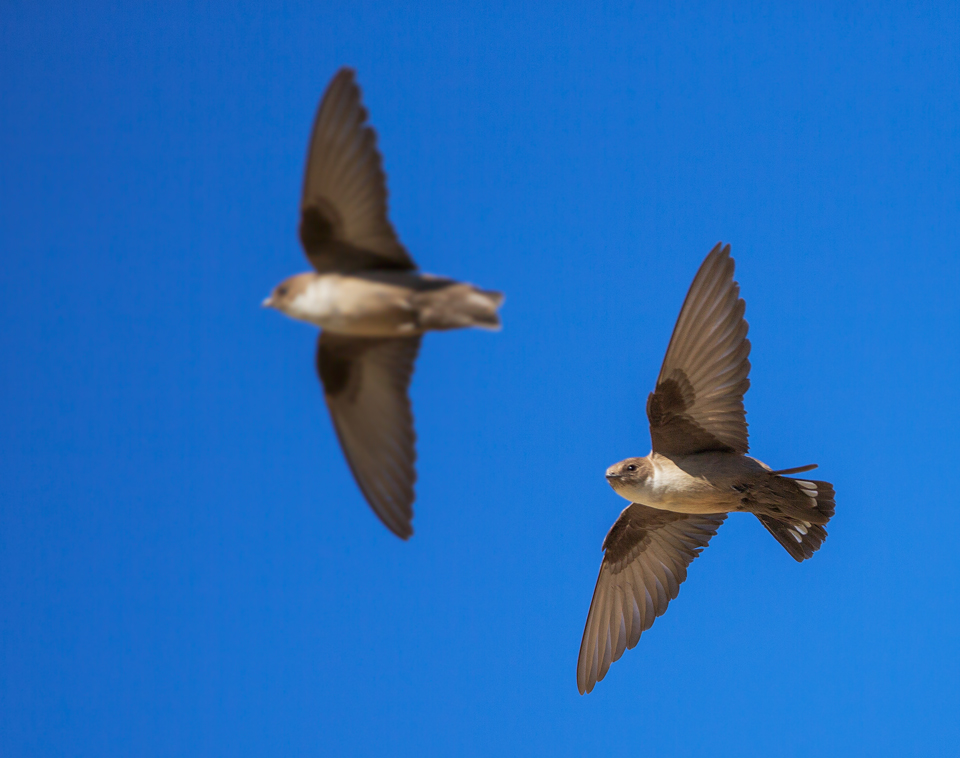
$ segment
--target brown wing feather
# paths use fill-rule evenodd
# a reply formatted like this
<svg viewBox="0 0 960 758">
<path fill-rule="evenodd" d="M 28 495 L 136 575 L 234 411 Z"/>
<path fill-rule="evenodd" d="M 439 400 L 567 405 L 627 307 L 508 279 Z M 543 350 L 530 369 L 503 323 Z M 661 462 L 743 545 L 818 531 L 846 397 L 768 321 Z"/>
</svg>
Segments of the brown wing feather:
<svg viewBox="0 0 960 758">
<path fill-rule="evenodd" d="M 322 332 L 318 341 L 317 367 L 330 413 L 345 456 L 357 483 L 374 512 L 392 532 L 404 540 L 412 535 L 415 470 L 415 435 L 408 391 L 420 342 L 420 336 L 387 339 L 350 337 Z"/>
<path fill-rule="evenodd" d="M 689 290 L 669 344 L 655 390 L 648 398 L 647 413 L 650 424 L 653 451 L 667 455 L 682 455 L 713 451 L 744 453 L 748 452 L 748 437 L 743 398 L 748 386 L 750 342 L 746 339 L 748 325 L 744 318 L 745 304 L 739 297 L 739 286 L 734 280 L 734 263 L 729 254 L 731 247 L 718 244 L 705 259 Z"/>
<path fill-rule="evenodd" d="M 632 504 L 621 513 L 602 544 L 605 553 L 584 630 L 578 663 L 577 680 L 580 694 L 589 693 L 606 674 L 611 663 L 619 659 L 625 650 L 636 646 L 642 632 L 650 628 L 656 618 L 665 612 L 669 602 L 677 596 L 680 585 L 686 578 L 687 567 L 706 545 L 725 519 L 726 514 L 688 515 L 658 510 L 638 504 Z"/>
<path fill-rule="evenodd" d="M 376 146 L 376 133 L 367 122 L 368 114 L 361 101 L 361 93 L 351 69 L 343 68 L 335 75 L 323 97 L 316 116 L 308 152 L 301 205 L 300 238 L 309 260 L 318 271 L 388 268 L 412 269 L 416 266 L 399 240 L 388 218 L 386 178 L 382 169 L 382 158 Z"/>
</svg>

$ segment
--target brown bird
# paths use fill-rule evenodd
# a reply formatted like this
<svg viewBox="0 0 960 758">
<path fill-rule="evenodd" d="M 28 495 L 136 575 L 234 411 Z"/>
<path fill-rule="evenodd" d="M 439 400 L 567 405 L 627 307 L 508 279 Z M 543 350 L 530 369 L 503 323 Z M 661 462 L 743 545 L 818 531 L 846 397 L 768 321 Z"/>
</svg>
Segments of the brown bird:
<svg viewBox="0 0 960 758">
<path fill-rule="evenodd" d="M 580 693 L 590 692 L 627 648 L 631 648 L 677 595 L 690 563 L 708 543 L 730 511 L 752 512 L 797 562 L 811 557 L 827 536 L 824 526 L 834 514 L 834 488 L 827 482 L 784 477 L 814 469 L 816 464 L 776 471 L 749 455 L 743 397 L 749 386 L 749 351 L 744 301 L 740 297 L 729 246 L 717 245 L 708 255 L 694 279 L 678 318 L 656 385 L 646 404 L 653 450 L 644 458 L 629 458 L 608 468 L 605 477 L 616 493 L 631 502 L 615 522 L 602 544 L 605 553 L 585 626 L 578 662 L 577 679 Z"/>
<path fill-rule="evenodd" d="M 262 304 L 321 328 L 316 354 L 316 364 L 334 426 L 351 471 L 370 506 L 388 528 L 404 540 L 412 535 L 415 470 L 415 438 L 408 389 L 423 332 L 476 326 L 494 330 L 501 328 L 497 312 L 504 295 L 420 272 L 399 239 L 387 216 L 387 191 L 380 153 L 352 70 L 344 67 L 334 76 L 320 104 L 309 145 L 301 203 L 300 240 L 314 271 L 296 275 L 279 284 Z"/>
</svg>

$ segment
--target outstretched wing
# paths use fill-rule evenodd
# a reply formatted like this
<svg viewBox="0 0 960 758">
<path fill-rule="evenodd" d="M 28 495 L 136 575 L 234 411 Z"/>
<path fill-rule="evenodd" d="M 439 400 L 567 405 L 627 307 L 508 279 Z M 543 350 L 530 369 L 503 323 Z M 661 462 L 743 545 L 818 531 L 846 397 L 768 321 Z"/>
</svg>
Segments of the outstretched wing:
<svg viewBox="0 0 960 758">
<path fill-rule="evenodd" d="M 678 595 L 680 585 L 686 578 L 687 567 L 706 545 L 726 518 L 726 514 L 690 515 L 657 510 L 638 504 L 632 504 L 621 513 L 602 544 L 605 553 L 584 630 L 578 662 L 577 681 L 580 694 L 589 693 L 606 674 L 612 662 L 618 660 L 625 650 L 636 646 L 642 632 L 650 628 L 656 618 L 664 613 L 670 601 Z"/>
<path fill-rule="evenodd" d="M 713 451 L 744 453 L 748 452 L 748 437 L 743 398 L 748 386 L 750 342 L 746 339 L 748 324 L 744 319 L 745 303 L 739 296 L 739 286 L 734 280 L 734 263 L 730 255 L 730 247 L 717 244 L 702 264 L 689 290 L 669 344 L 655 389 L 648 399 L 647 410 L 654 452 L 668 455 L 684 455 Z"/>
<path fill-rule="evenodd" d="M 376 133 L 367 122 L 368 114 L 361 101 L 361 93 L 351 69 L 343 68 L 334 77 L 325 93 L 316 116 L 308 152 L 301 205 L 300 238 L 310 263 L 321 273 L 332 270 L 359 270 L 371 268 L 412 269 L 416 266 L 399 240 L 387 216 L 387 191 L 381 156 L 376 146 Z"/>
<path fill-rule="evenodd" d="M 362 492 L 375 513 L 392 532 L 404 540 L 412 535 L 415 470 L 415 435 L 408 391 L 421 336 L 398 338 L 372 338 L 348 337 L 321 331 L 317 349 L 317 367 L 332 420 L 347 461 Z"/>
</svg>

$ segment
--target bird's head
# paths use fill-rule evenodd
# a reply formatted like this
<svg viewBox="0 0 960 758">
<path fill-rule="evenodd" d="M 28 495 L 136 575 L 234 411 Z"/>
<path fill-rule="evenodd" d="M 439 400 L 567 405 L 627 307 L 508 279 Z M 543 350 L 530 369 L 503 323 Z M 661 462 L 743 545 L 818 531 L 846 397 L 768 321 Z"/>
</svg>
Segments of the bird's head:
<svg viewBox="0 0 960 758">
<path fill-rule="evenodd" d="M 609 467 L 606 472 L 607 481 L 615 491 L 620 492 L 625 489 L 631 489 L 643 484 L 646 479 L 653 473 L 652 465 L 647 458 L 634 458 L 626 459 Z"/>
<path fill-rule="evenodd" d="M 269 297 L 262 301 L 262 306 L 275 309 L 293 318 L 304 319 L 300 311 L 304 310 L 302 302 L 298 302 L 302 296 L 306 294 L 311 284 L 318 278 L 316 273 L 307 272 L 290 277 L 283 281 L 273 289 Z"/>
</svg>

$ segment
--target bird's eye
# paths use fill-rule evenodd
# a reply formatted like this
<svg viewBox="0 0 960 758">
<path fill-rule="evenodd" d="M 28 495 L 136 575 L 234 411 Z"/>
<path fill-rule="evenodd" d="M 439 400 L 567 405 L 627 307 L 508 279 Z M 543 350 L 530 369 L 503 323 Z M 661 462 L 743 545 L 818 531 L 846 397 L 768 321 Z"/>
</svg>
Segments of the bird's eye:
<svg viewBox="0 0 960 758">
<path fill-rule="evenodd" d="M 277 290 L 277 295 L 281 297 L 285 296 L 287 292 L 287 287 L 283 286 L 285 287 L 279 287 Z"/>
<path fill-rule="evenodd" d="M 631 464 L 626 467 L 627 471 L 631 471 L 632 472 L 637 470 L 637 466 L 633 464 Z"/>
</svg>

